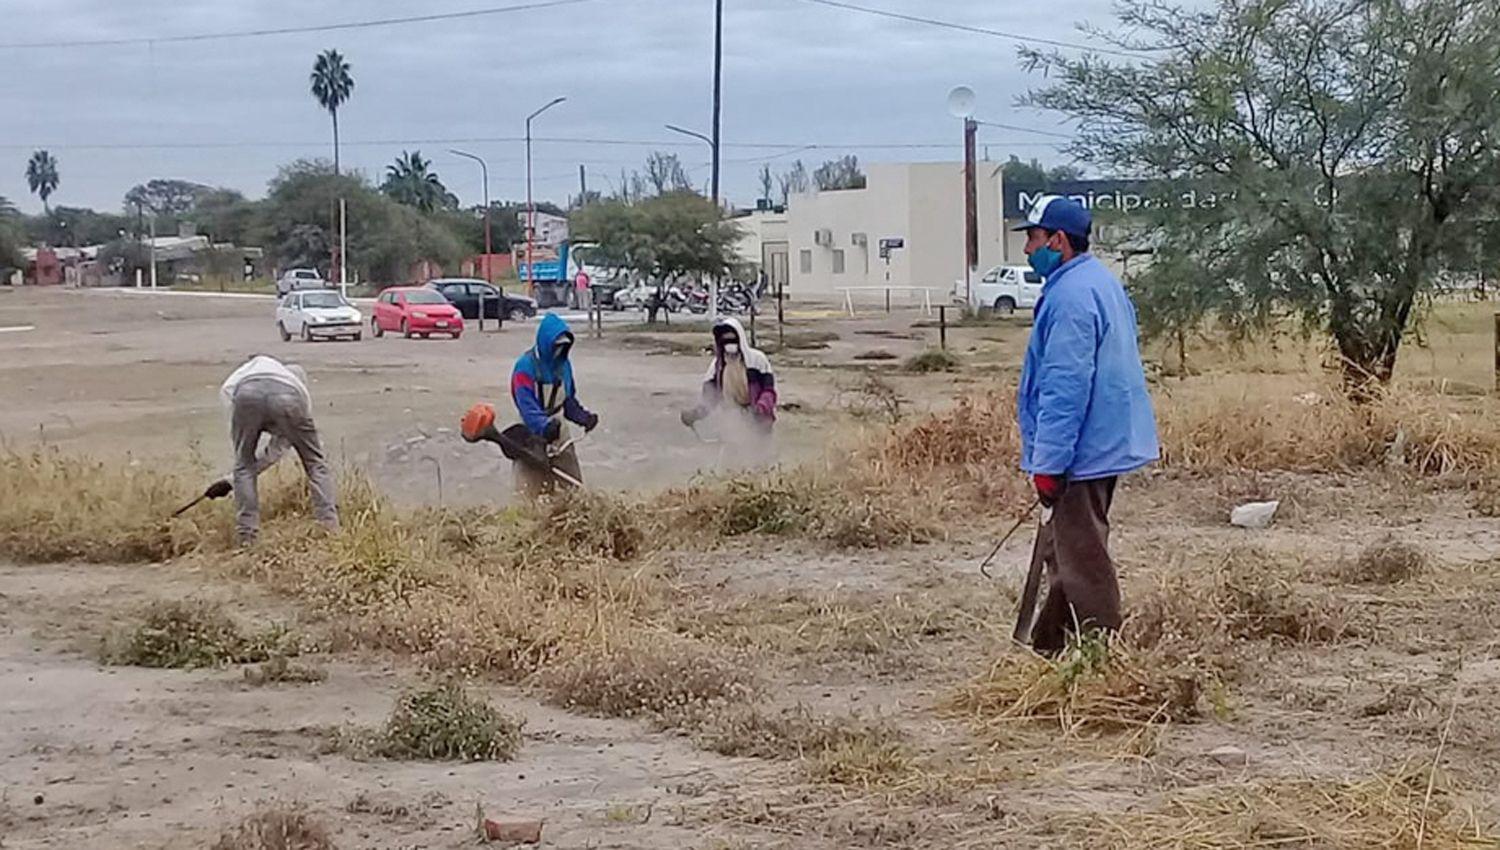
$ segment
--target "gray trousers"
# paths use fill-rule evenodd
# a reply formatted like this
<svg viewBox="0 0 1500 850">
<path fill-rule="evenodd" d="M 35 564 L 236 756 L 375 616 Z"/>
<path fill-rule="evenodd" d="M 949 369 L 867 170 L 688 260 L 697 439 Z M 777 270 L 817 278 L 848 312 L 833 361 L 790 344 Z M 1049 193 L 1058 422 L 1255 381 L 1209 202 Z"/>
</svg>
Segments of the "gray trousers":
<svg viewBox="0 0 1500 850">
<path fill-rule="evenodd" d="M 243 543 L 254 542 L 259 532 L 259 513 L 257 478 L 260 471 L 275 463 L 287 446 L 297 452 L 309 481 L 315 519 L 330 529 L 338 528 L 335 479 L 324 455 L 308 402 L 296 389 L 279 381 L 263 378 L 250 378 L 240 384 L 233 397 L 231 431 L 235 454 L 233 489 L 237 509 L 236 528 L 238 539 Z M 258 456 L 257 451 L 262 433 L 269 433 L 273 439 L 265 457 Z"/>
</svg>

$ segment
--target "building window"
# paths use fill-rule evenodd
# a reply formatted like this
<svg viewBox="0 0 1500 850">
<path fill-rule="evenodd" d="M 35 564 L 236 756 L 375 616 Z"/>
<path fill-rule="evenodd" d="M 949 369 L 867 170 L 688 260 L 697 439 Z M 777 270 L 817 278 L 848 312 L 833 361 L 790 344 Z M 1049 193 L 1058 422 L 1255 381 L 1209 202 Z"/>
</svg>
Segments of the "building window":
<svg viewBox="0 0 1500 850">
<path fill-rule="evenodd" d="M 812 274 L 812 251 L 809 249 L 801 249 L 799 256 L 799 269 L 802 274 Z"/>
<path fill-rule="evenodd" d="M 834 249 L 832 253 L 832 270 L 833 274 L 843 274 L 845 271 L 845 253 L 843 249 Z"/>
</svg>

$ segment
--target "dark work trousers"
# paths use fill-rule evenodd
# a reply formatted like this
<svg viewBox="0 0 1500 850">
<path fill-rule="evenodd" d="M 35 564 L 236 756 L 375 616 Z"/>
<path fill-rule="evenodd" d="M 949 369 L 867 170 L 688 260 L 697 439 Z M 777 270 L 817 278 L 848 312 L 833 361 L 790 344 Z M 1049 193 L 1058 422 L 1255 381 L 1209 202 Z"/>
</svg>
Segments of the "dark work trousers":
<svg viewBox="0 0 1500 850">
<path fill-rule="evenodd" d="M 1115 567 L 1108 552 L 1109 514 L 1117 479 L 1111 478 L 1069 482 L 1060 501 L 1053 507 L 1051 519 L 1039 532 L 1035 545 L 1041 553 L 1047 568 L 1048 594 L 1032 631 L 1032 647 L 1041 654 L 1055 654 L 1064 649 L 1069 635 L 1077 630 L 1102 629 L 1118 631 L 1122 621 L 1120 592 Z"/>
</svg>

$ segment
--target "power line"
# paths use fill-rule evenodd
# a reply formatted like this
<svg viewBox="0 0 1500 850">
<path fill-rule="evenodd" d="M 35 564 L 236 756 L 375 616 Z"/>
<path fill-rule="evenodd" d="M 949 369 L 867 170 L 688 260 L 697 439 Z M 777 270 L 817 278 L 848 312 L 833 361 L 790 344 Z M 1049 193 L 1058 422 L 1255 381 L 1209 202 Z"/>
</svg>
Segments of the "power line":
<svg viewBox="0 0 1500 850">
<path fill-rule="evenodd" d="M 0 150 L 193 150 L 269 148 L 302 148 L 327 146 L 327 139 L 304 141 L 242 141 L 109 143 L 0 143 Z M 815 150 L 911 150 L 952 148 L 953 142 L 848 142 L 811 143 L 725 142 L 723 147 L 779 151 L 771 156 Z M 523 136 L 496 137 L 342 140 L 341 147 L 402 146 L 522 143 Z M 674 140 L 620 139 L 581 137 L 533 137 L 533 142 L 598 146 L 627 146 L 657 148 L 697 148 L 702 144 Z M 990 143 L 1020 146 L 1057 147 L 1062 143 L 1035 141 L 994 141 Z M 1068 138 L 1062 134 L 1048 133 L 1018 127 L 1011 129 L 1025 130 Z M 759 161 L 758 156 L 743 161 Z"/>
<path fill-rule="evenodd" d="M 1108 54 L 1130 58 L 1140 58 L 1140 54 L 1116 49 L 1008 32 L 1004 31 L 858 5 L 837 0 L 801 0 L 803 2 L 894 19 L 1005 39 L 1024 44 L 1039 44 Z"/>
<path fill-rule="evenodd" d="M 171 36 L 137 37 L 92 40 L 15 43 L 0 43 L 0 49 L 46 49 L 208 41 L 359 29 L 470 18 L 508 13 L 543 9 L 592 2 L 596 0 L 538 0 L 534 2 L 445 13 L 367 20 L 321 25 L 286 27 Z"/>
</svg>

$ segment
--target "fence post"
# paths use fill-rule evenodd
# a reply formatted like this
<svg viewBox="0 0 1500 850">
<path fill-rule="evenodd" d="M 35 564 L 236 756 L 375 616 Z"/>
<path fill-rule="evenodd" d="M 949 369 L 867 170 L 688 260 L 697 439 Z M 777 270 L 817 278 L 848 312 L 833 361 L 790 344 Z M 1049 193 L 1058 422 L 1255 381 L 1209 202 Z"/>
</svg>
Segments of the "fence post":
<svg viewBox="0 0 1500 850">
<path fill-rule="evenodd" d="M 940 348 L 946 352 L 946 335 L 947 331 L 946 318 L 946 305 L 939 305 L 938 309 L 939 315 L 940 343 Z"/>
<path fill-rule="evenodd" d="M 889 288 L 885 288 L 885 310 L 888 315 L 891 311 L 891 293 Z"/>
<path fill-rule="evenodd" d="M 1500 312 L 1496 312 L 1494 317 L 1495 321 L 1495 337 L 1494 341 L 1495 353 L 1495 386 L 1497 391 L 1500 391 Z"/>
<path fill-rule="evenodd" d="M 487 296 L 484 294 L 479 295 L 478 312 L 478 332 L 482 334 L 484 330 L 485 308 Z"/>
<path fill-rule="evenodd" d="M 749 316 L 750 322 L 749 327 L 750 345 L 752 348 L 756 347 L 756 305 L 752 302 L 749 309 Z"/>
<path fill-rule="evenodd" d="M 778 283 L 777 292 L 777 311 L 778 333 L 778 348 L 784 348 L 784 301 L 783 299 L 784 287 Z"/>
</svg>

